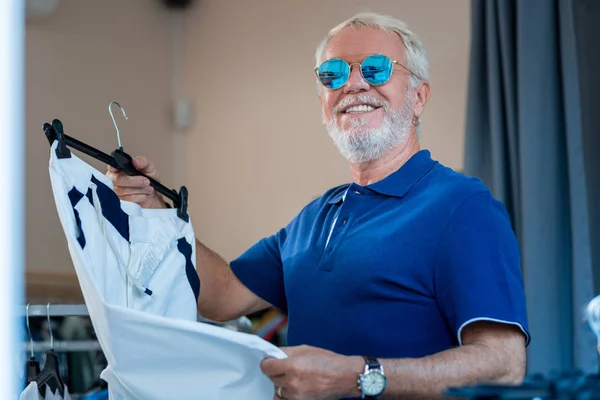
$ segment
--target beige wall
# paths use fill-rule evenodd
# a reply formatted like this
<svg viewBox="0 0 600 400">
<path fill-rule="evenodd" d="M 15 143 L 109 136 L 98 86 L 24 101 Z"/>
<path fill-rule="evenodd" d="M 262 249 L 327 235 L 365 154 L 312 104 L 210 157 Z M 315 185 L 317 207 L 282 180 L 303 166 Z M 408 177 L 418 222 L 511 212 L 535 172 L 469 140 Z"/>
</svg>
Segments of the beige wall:
<svg viewBox="0 0 600 400">
<path fill-rule="evenodd" d="M 269 0 L 238 1 L 202 0 L 191 11 L 186 22 L 186 90 L 197 106 L 196 124 L 186 138 L 187 180 L 197 235 L 229 260 L 261 237 L 270 234 L 286 223 L 312 198 L 333 185 L 347 181 L 349 177 L 346 164 L 338 154 L 321 124 L 313 72 L 315 47 L 329 29 L 357 11 L 367 10 L 388 13 L 406 20 L 410 27 L 421 36 L 430 53 L 432 97 L 424 115 L 422 144 L 431 150 L 434 157 L 454 168 L 462 169 L 462 157 L 465 93 L 468 56 L 470 15 L 468 0 L 388 0 L 384 1 L 330 0 L 277 1 Z"/>
<path fill-rule="evenodd" d="M 100 1 L 61 0 L 55 13 L 48 19 L 28 23 L 26 27 L 26 142 L 27 149 L 26 214 L 26 265 L 29 270 L 43 270 L 72 271 L 73 269 L 54 204 L 48 176 L 48 144 L 41 128 L 44 123 L 56 118 L 63 120 L 66 133 L 109 153 L 117 147 L 116 133 L 107 108 L 110 101 L 118 100 L 127 113 L 129 120 L 125 122 L 116 106 L 114 112 L 121 131 L 124 148 L 153 157 L 161 166 L 164 177 L 171 175 L 172 139 L 169 111 L 171 83 L 171 32 L 170 17 L 157 2 L 145 0 L 104 0 Z M 91 162 L 103 171 L 107 167 Z"/>
<path fill-rule="evenodd" d="M 405 19 L 422 38 L 429 51 L 433 94 L 423 121 L 423 146 L 431 149 L 434 157 L 454 168 L 462 169 L 462 156 L 465 92 L 469 39 L 469 0 L 389 0 L 385 1 L 323 0 L 282 1 L 268 0 L 202 0 L 186 13 L 184 40 L 184 91 L 195 104 L 194 124 L 185 134 L 181 153 L 175 152 L 182 142 L 173 132 L 170 116 L 172 81 L 172 16 L 155 0 L 62 0 L 51 19 L 28 24 L 26 45 L 27 129 L 27 265 L 29 271 L 73 271 L 53 201 L 47 172 L 48 146 L 40 126 L 53 118 L 63 119 L 67 133 L 109 152 L 116 147 L 115 133 L 106 107 L 111 100 L 119 100 L 130 117 L 128 122 L 117 116 L 126 150 L 151 157 L 159 166 L 165 185 L 174 187 L 184 181 L 190 190 L 190 209 L 198 237 L 230 260 L 255 241 L 284 225 L 311 199 L 329 187 L 349 180 L 348 169 L 321 125 L 313 72 L 315 46 L 329 28 L 357 11 L 367 9 L 391 14 Z"/>
</svg>

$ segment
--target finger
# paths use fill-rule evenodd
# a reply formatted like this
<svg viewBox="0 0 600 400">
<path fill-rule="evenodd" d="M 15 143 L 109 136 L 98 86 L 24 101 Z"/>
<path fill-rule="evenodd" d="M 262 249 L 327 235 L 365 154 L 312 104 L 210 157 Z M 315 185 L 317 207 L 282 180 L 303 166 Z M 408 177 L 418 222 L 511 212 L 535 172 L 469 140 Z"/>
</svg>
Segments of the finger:
<svg viewBox="0 0 600 400">
<path fill-rule="evenodd" d="M 147 168 L 150 163 L 150 162 L 146 157 L 142 156 L 138 156 L 134 158 L 133 159 L 133 163 L 135 167 L 139 170 L 147 169 Z"/>
<path fill-rule="evenodd" d="M 142 195 L 146 196 L 151 195 L 154 191 L 155 190 L 151 187 L 137 188 L 130 188 L 118 186 L 114 190 L 116 194 L 120 197 L 136 195 Z"/>
<path fill-rule="evenodd" d="M 280 375 L 284 374 L 283 365 L 282 360 L 274 358 L 266 358 L 261 361 L 260 366 L 262 372 L 268 377 Z"/>
<path fill-rule="evenodd" d="M 135 168 L 139 171 L 153 178 L 158 179 L 158 174 L 155 167 L 153 162 L 142 156 L 140 156 L 133 159 L 133 163 Z"/>
<path fill-rule="evenodd" d="M 105 175 L 114 183 L 118 175 L 118 172 L 113 172 L 115 171 L 108 170 Z"/>
<path fill-rule="evenodd" d="M 288 400 L 288 398 L 286 396 L 286 388 L 284 387 L 279 386 L 275 385 L 274 398 L 274 400 Z"/>
<path fill-rule="evenodd" d="M 129 176 L 125 174 L 117 174 L 113 180 L 114 186 L 133 188 L 144 188 L 149 186 L 150 182 L 148 179 L 142 176 Z"/>
<path fill-rule="evenodd" d="M 269 378 L 276 387 L 281 387 L 283 388 L 288 386 L 288 377 L 283 374 L 279 374 L 281 375 L 269 376 Z"/>
<path fill-rule="evenodd" d="M 120 196 L 121 200 L 141 205 L 149 201 L 150 199 L 148 195 L 129 195 L 127 196 Z"/>
<path fill-rule="evenodd" d="M 272 397 L 276 400 L 288 400 L 285 396 L 285 388 L 278 389 L 280 388 L 277 386 L 275 386 L 275 397 Z"/>
<path fill-rule="evenodd" d="M 112 173 L 116 173 L 119 172 L 117 169 L 109 165 L 107 165 L 107 171 Z"/>
</svg>

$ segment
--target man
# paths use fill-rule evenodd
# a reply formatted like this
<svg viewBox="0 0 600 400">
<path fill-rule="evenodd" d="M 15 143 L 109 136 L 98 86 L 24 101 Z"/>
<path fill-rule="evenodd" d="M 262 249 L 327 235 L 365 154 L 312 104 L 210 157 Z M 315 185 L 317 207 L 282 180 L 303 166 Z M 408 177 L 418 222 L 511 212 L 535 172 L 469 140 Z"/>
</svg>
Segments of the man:
<svg viewBox="0 0 600 400">
<path fill-rule="evenodd" d="M 319 95 L 324 123 L 333 140 L 350 165 L 354 182 L 331 189 L 305 207 L 285 228 L 258 242 L 230 264 L 199 242 L 197 246 L 197 267 L 201 282 L 198 313 L 216 320 L 229 320 L 275 305 L 289 316 L 287 360 L 264 359 L 260 367 L 276 386 L 276 399 L 403 398 L 437 398 L 449 387 L 482 382 L 519 383 L 525 372 L 525 348 L 529 340 L 517 243 L 504 208 L 479 181 L 465 177 L 431 159 L 429 152 L 420 149 L 418 139 L 420 119 L 430 94 L 426 53 L 420 41 L 401 21 L 375 14 L 359 14 L 332 30 L 316 52 Z M 120 197 L 147 207 L 165 207 L 164 201 L 139 177 L 126 177 L 112 169 L 108 172 Z M 157 173 L 152 163 L 142 157 L 136 159 L 137 167 L 153 177 Z"/>
</svg>

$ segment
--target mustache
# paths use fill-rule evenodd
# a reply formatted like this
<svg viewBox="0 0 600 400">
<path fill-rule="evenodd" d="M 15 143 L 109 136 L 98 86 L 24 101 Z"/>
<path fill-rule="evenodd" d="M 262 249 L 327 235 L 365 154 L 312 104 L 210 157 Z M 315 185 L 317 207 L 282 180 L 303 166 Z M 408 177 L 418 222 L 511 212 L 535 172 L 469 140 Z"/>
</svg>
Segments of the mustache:
<svg viewBox="0 0 600 400">
<path fill-rule="evenodd" d="M 371 105 L 378 107 L 384 107 L 387 111 L 389 108 L 389 102 L 382 100 L 370 95 L 362 94 L 346 97 L 333 107 L 333 111 L 336 115 L 340 113 L 346 108 L 351 105 L 355 103 L 363 103 Z"/>
</svg>

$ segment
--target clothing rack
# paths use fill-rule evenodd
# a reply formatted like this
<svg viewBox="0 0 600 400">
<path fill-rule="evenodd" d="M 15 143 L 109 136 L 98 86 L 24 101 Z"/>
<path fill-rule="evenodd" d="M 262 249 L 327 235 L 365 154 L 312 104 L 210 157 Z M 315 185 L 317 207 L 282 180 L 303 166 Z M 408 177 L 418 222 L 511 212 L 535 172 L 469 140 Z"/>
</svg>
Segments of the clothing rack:
<svg viewBox="0 0 600 400">
<path fill-rule="evenodd" d="M 20 309 L 19 315 L 25 318 L 27 314 L 31 317 L 46 317 L 49 315 L 50 317 L 71 316 L 90 316 L 86 304 L 52 304 L 48 305 L 29 305 L 28 311 L 24 305 Z M 222 322 L 216 322 L 198 315 L 197 320 L 200 322 L 208 323 L 219 326 L 242 332 L 249 333 L 252 328 L 252 324 L 250 320 L 244 316 L 232 321 Z"/>
<path fill-rule="evenodd" d="M 94 340 L 74 340 L 64 341 L 54 340 L 52 347 L 50 340 L 44 341 L 34 341 L 33 348 L 34 352 L 45 352 L 51 350 L 53 350 L 58 353 L 65 352 L 84 352 L 101 350 L 101 347 L 98 341 Z M 25 349 L 27 352 L 31 352 L 32 348 L 30 340 L 25 342 Z"/>
<path fill-rule="evenodd" d="M 29 317 L 46 317 L 49 315 L 50 317 L 65 316 L 89 316 L 87 308 L 85 304 L 51 304 L 49 305 L 30 305 L 28 311 L 26 310 L 26 306 L 21 307 L 20 315 L 25 317 L 28 312 Z"/>
<path fill-rule="evenodd" d="M 85 304 L 51 304 L 49 305 L 29 305 L 28 310 L 25 306 L 21 307 L 20 316 L 32 318 L 46 317 L 61 317 L 72 316 L 89 317 L 89 313 Z M 52 344 L 50 340 L 44 341 L 33 341 L 33 350 L 37 352 L 44 352 L 52 349 L 58 353 L 65 352 L 83 352 L 101 350 L 101 346 L 97 340 L 70 340 L 66 341 L 54 340 Z M 198 322 L 208 323 L 238 331 L 247 333 L 251 332 L 252 324 L 250 320 L 246 317 L 242 317 L 235 320 L 222 323 L 213 321 L 198 315 Z M 32 344 L 29 339 L 24 342 L 24 347 L 27 352 L 31 352 Z"/>
</svg>

